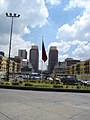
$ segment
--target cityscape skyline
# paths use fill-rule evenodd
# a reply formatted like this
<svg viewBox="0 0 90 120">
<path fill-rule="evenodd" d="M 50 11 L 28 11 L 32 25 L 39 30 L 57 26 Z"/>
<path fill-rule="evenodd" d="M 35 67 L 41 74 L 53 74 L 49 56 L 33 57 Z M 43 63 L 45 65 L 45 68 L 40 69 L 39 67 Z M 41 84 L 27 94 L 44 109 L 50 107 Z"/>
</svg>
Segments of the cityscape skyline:
<svg viewBox="0 0 90 120">
<path fill-rule="evenodd" d="M 49 61 L 48 68 L 50 68 L 42 72 L 44 72 L 50 74 L 52 73 L 53 75 L 55 74 L 60 75 L 64 74 L 62 75 L 80 75 L 80 78 L 87 79 L 89 79 L 90 75 L 89 77 L 90 73 L 90 59 L 88 59 L 84 61 L 76 60 L 72 58 L 68 58 L 64 60 L 66 61 L 60 62 L 61 61 L 57 62 L 58 53 L 57 55 L 58 52 L 56 48 L 57 47 L 51 47 L 49 53 Z M 36 58 L 35 56 L 39 57 L 38 56 L 37 52 L 38 50 L 39 49 L 35 49 L 38 47 L 34 46 L 32 47 L 30 52 L 34 55 L 30 57 L 32 58 L 34 64 L 33 65 L 27 60 L 20 58 L 22 57 L 16 56 L 13 58 L 11 56 L 10 61 L 10 67 L 9 69 L 11 74 L 15 73 L 14 72 L 16 73 L 29 74 L 30 72 L 38 72 L 36 73 L 40 72 L 40 69 L 37 71 L 35 69 L 36 64 L 38 65 L 38 63 L 35 63 L 34 62 L 34 58 Z M 1 71 L 0 73 L 6 74 L 7 68 L 7 60 L 9 59 L 4 56 L 4 52 L 0 52 L 0 71 Z M 55 57 L 52 56 L 55 54 Z M 34 51 L 32 51 L 32 50 L 36 50 Z"/>
<path fill-rule="evenodd" d="M 53 70 L 56 65 L 60 62 L 62 61 L 58 61 L 58 51 L 56 46 L 51 46 L 49 50 L 49 53 L 47 53 L 48 57 L 48 58 L 45 62 L 47 61 L 48 63 L 46 68 L 43 61 L 43 58 L 42 61 L 42 65 L 40 68 L 39 57 L 39 53 L 38 46 L 34 45 L 36 46 L 33 45 L 29 51 L 28 53 L 25 49 L 18 49 L 18 56 L 14 56 L 14 58 L 11 57 L 10 59 L 13 59 L 19 57 L 21 59 L 22 58 L 23 63 L 24 61 L 32 65 L 35 72 L 37 72 L 39 70 L 46 70 L 51 73 L 52 73 Z M 80 60 L 73 60 L 73 58 L 67 58 L 63 61 L 61 62 L 63 63 L 68 60 L 70 60 L 70 63 L 68 64 L 75 64 L 74 61 L 80 62 Z M 5 53 L 2 51 L 0 51 L 0 54 L 3 56 L 5 56 Z M 29 55 L 29 59 L 27 56 L 27 52 Z M 43 48 L 42 49 L 43 51 Z M 43 52 L 42 53 L 43 55 Z"/>
<path fill-rule="evenodd" d="M 7 19 L 5 15 L 6 11 L 8 13 L 15 13 L 20 14 L 20 17 L 16 20 L 15 18 L 14 21 L 13 31 L 12 38 L 11 57 L 17 55 L 18 53 L 18 49 L 26 49 L 28 52 L 32 45 L 36 45 L 39 46 L 39 56 L 40 60 L 39 62 L 41 65 L 41 61 L 42 53 L 41 51 L 42 47 L 42 35 L 44 36 L 44 40 L 46 51 L 46 53 L 49 53 L 49 50 L 50 46 L 57 46 L 58 54 L 59 61 L 63 61 L 68 57 L 81 60 L 85 60 L 90 58 L 90 9 L 89 4 L 90 6 L 90 0 L 35 0 L 33 1 L 29 0 L 23 1 L 25 0 L 19 1 L 18 0 L 12 1 L 4 0 L 0 0 L 0 25 L 2 29 L 0 29 L 0 47 L 1 51 L 4 51 L 5 55 L 8 57 L 9 40 L 11 19 Z M 44 65 L 47 66 L 47 60 Z"/>
<path fill-rule="evenodd" d="M 39 67 L 35 67 L 38 69 L 34 71 L 37 72 L 39 70 L 44 70 L 53 71 L 53 69 L 55 66 L 56 65 L 60 62 L 63 63 L 67 60 L 69 59 L 71 60 L 67 62 L 71 62 L 69 63 L 72 64 L 70 63 L 75 64 L 74 61 L 81 62 L 79 61 L 84 62 L 78 59 L 70 58 L 69 57 L 63 60 L 64 61 L 59 61 L 58 58 L 58 51 L 56 46 L 51 46 L 49 49 L 49 53 L 46 53 L 48 57 L 46 61 L 44 62 L 48 61 L 46 62 L 48 63 L 46 67 L 43 61 L 43 65 L 45 67 L 41 68 L 42 66 L 40 66 L 39 59 L 39 53 L 38 46 L 34 45 L 32 45 L 29 51 L 28 51 L 24 49 L 18 49 L 18 55 L 13 57 L 21 57 L 23 61 L 24 60 L 28 62 L 30 62 L 30 63 L 33 67 L 35 70 L 34 66 L 36 65 L 33 66 L 34 62 L 34 58 L 38 58 L 38 59 L 37 63 L 34 64 L 39 64 L 37 66 Z M 33 55 L 32 58 L 33 64 L 31 63 L 30 58 L 30 53 L 31 55 L 30 51 L 33 50 L 36 49 L 34 50 L 38 51 L 38 55 L 36 55 L 36 51 L 34 56 L 32 51 L 32 54 Z M 6 57 L 4 52 L 2 51 L 0 51 L 0 55 L 5 56 Z M 53 59 L 55 63 L 55 65 L 53 65 L 53 64 Z M 85 61 L 90 59 L 90 58 L 85 60 L 83 61 Z M 15 59 L 13 58 L 11 57 L 11 59 Z M 36 56 L 38 57 L 35 57 Z M 50 67 L 52 68 L 49 68 Z"/>
</svg>

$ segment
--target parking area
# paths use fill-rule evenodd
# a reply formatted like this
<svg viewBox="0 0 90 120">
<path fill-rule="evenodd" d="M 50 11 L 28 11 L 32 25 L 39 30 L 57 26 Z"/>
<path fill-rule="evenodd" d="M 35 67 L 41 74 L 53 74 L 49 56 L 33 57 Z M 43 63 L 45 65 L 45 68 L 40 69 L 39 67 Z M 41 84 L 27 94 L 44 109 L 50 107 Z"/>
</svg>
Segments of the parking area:
<svg viewBox="0 0 90 120">
<path fill-rule="evenodd" d="M 57 92 L 33 91 L 15 90 L 4 89 L 0 89 L 0 120 L 90 120 L 90 94 L 84 93 L 69 93 Z"/>
</svg>

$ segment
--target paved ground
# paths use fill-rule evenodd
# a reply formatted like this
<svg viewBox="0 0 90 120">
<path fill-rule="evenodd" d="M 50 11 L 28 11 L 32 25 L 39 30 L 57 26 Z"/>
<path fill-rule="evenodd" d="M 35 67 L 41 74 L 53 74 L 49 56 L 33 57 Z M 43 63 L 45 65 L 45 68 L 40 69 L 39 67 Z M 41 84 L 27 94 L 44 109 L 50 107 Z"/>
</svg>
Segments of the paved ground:
<svg viewBox="0 0 90 120">
<path fill-rule="evenodd" d="M 5 89 L 0 89 L 0 120 L 90 120 L 90 94 L 84 93 L 72 93 L 58 92 L 54 92 L 30 91 Z"/>
</svg>

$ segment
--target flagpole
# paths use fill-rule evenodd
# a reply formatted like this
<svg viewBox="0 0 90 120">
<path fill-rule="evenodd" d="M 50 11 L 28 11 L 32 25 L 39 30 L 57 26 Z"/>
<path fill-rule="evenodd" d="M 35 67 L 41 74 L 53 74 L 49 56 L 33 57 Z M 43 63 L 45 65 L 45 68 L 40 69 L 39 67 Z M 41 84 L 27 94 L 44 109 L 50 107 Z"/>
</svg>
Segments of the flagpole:
<svg viewBox="0 0 90 120">
<path fill-rule="evenodd" d="M 42 38 L 42 70 L 41 70 L 43 73 L 43 61 L 45 63 L 47 59 L 46 51 L 45 48 L 43 39 L 43 35 Z M 41 72 L 41 74 L 42 74 L 42 73 Z M 42 77 L 41 76 L 41 78 L 42 78 Z"/>
<path fill-rule="evenodd" d="M 42 77 L 43 69 L 43 61 L 41 59 L 41 79 L 42 81 Z"/>
<path fill-rule="evenodd" d="M 41 80 L 42 80 L 42 73 L 43 73 L 43 60 L 41 59 Z M 42 35 L 42 41 L 43 41 L 43 35 Z M 41 45 L 41 50 L 42 50 L 42 45 Z M 42 44 L 42 43 L 41 43 Z"/>
</svg>

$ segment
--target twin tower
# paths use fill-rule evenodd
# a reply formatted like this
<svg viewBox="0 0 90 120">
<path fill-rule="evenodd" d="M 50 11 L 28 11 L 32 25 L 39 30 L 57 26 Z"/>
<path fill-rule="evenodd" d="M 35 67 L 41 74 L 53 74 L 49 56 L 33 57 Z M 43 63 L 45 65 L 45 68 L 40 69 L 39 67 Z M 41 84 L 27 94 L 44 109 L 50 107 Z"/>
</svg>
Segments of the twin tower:
<svg viewBox="0 0 90 120">
<path fill-rule="evenodd" d="M 48 68 L 47 68 L 49 73 L 52 73 L 53 70 L 58 61 L 58 51 L 56 46 L 51 46 L 49 51 L 48 60 Z M 31 48 L 29 52 L 29 61 L 33 67 L 34 71 L 37 72 L 38 72 L 39 64 L 39 53 L 38 46 L 31 46 Z M 24 58 L 22 59 L 27 59 L 27 52 L 28 51 L 24 50 L 19 49 L 18 52 L 18 56 Z"/>
</svg>

